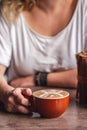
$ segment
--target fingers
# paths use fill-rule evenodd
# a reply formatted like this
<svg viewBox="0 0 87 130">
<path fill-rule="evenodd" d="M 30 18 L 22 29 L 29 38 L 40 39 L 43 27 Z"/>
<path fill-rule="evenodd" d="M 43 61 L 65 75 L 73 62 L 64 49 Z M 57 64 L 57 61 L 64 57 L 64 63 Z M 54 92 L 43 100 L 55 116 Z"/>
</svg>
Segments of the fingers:
<svg viewBox="0 0 87 130">
<path fill-rule="evenodd" d="M 24 97 L 20 92 L 18 89 L 17 90 L 13 92 L 13 96 L 15 97 L 15 102 L 16 102 L 22 105 L 27 106 L 29 105 L 29 101 L 25 98 Z"/>
<path fill-rule="evenodd" d="M 29 89 L 25 89 L 21 88 L 23 89 L 17 88 L 15 89 L 14 89 L 10 92 L 9 93 L 9 94 L 6 105 L 5 106 L 6 110 L 9 112 L 20 112 L 26 114 L 31 112 L 29 108 L 30 106 L 29 99 L 25 98 L 22 93 L 24 92 L 25 93 L 29 95 L 31 95 L 31 90 Z"/>
<path fill-rule="evenodd" d="M 15 108 L 14 105 L 15 107 L 14 97 L 13 99 L 11 95 L 9 98 L 8 96 L 7 103 L 6 102 L 5 107 L 6 111 L 11 112 L 13 112 L 14 111 L 15 113 L 14 108 Z"/>
<path fill-rule="evenodd" d="M 11 102 L 10 102 L 5 106 L 6 110 L 6 111 L 15 113 L 19 112 L 20 113 L 26 114 L 31 113 L 31 112 L 28 107 L 25 107 L 19 104 L 15 104 L 14 102 L 14 105 L 12 100 Z"/>
</svg>

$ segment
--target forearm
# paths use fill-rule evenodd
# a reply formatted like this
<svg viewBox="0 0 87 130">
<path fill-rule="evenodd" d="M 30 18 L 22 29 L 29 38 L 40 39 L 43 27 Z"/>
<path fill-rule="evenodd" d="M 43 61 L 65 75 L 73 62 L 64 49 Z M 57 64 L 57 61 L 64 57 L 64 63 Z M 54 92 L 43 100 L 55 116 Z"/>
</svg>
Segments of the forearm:
<svg viewBox="0 0 87 130">
<path fill-rule="evenodd" d="M 4 100 L 5 95 L 8 91 L 12 89 L 13 88 L 9 85 L 8 84 L 4 76 L 5 70 L 6 72 L 6 67 L 4 65 L 0 65 L 0 101 Z"/>
<path fill-rule="evenodd" d="M 47 85 L 49 86 L 53 86 L 58 87 L 56 86 L 61 87 L 66 87 L 70 88 L 68 87 L 76 88 L 77 86 L 77 71 L 78 70 L 75 69 L 71 70 L 60 72 L 49 73 L 47 77 Z"/>
<path fill-rule="evenodd" d="M 8 84 L 4 77 L 5 76 L 0 76 L 0 101 L 6 100 L 4 99 L 6 94 L 14 88 L 9 85 Z"/>
<path fill-rule="evenodd" d="M 70 70 L 61 72 L 56 72 L 48 73 L 47 78 L 47 86 L 51 86 L 54 87 L 54 86 L 59 87 L 69 87 L 67 88 L 71 87 L 76 88 L 77 86 L 77 70 L 76 69 L 72 69 L 74 70 Z M 10 85 L 16 87 L 30 87 L 35 86 L 34 77 L 35 79 L 34 75 L 28 75 L 30 76 L 15 79 L 10 82 Z"/>
</svg>

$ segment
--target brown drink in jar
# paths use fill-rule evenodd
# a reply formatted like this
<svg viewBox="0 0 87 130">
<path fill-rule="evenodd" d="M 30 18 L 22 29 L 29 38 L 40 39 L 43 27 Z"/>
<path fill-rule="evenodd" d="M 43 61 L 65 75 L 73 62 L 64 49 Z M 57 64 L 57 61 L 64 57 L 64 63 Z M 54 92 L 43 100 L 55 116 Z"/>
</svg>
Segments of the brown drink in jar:
<svg viewBox="0 0 87 130">
<path fill-rule="evenodd" d="M 76 55 L 77 63 L 78 75 L 77 79 L 78 77 L 78 83 L 76 97 L 77 101 L 80 105 L 84 105 L 87 106 L 87 51 L 83 51 L 79 53 Z"/>
</svg>

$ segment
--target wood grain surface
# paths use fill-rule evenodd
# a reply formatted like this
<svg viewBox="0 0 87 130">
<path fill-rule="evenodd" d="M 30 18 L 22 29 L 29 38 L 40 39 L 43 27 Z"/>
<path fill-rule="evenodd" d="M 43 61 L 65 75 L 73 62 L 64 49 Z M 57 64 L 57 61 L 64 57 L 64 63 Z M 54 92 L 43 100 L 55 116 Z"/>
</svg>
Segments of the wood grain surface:
<svg viewBox="0 0 87 130">
<path fill-rule="evenodd" d="M 87 130 L 87 108 L 80 106 L 76 103 L 76 89 L 66 89 L 70 94 L 70 102 L 68 108 L 60 117 L 56 118 L 46 119 L 48 118 L 41 118 L 39 114 L 35 113 L 32 114 L 34 115 L 29 116 L 31 115 L 16 114 L 12 114 L 5 112 L 5 110 L 3 108 L 2 104 L 0 104 L 0 130 Z"/>
</svg>

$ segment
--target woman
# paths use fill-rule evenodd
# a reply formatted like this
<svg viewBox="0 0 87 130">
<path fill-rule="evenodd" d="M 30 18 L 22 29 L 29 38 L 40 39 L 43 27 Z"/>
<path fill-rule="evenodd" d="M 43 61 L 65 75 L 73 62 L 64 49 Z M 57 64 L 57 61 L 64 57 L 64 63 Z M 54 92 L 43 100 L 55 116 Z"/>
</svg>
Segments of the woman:
<svg viewBox="0 0 87 130">
<path fill-rule="evenodd" d="M 4 103 L 5 107 L 8 112 L 13 112 L 30 113 L 29 106 L 29 100 L 22 95 L 30 96 L 32 93 L 30 87 L 41 85 L 41 86 L 71 87 L 76 88 L 77 84 L 77 74 L 75 54 L 87 48 L 87 42 L 86 44 L 87 36 L 87 27 L 86 23 L 87 15 L 87 0 L 48 0 L 15 0 L 17 1 L 9 0 L 4 0 L 1 2 L 0 25 L 0 100 Z M 7 75 L 7 81 L 4 75 Z"/>
</svg>

